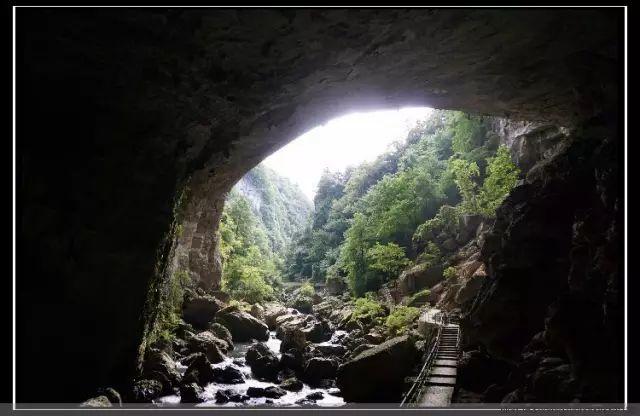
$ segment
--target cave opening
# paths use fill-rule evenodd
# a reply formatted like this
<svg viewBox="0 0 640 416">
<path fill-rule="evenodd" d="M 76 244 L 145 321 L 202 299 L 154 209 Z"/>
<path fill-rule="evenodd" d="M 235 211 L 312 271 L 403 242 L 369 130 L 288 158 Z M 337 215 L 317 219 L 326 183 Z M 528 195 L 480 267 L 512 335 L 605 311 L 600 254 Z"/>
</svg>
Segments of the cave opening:
<svg viewBox="0 0 640 416">
<path fill-rule="evenodd" d="M 279 378 L 283 359 L 306 380 L 302 386 L 290 377 L 237 393 L 227 391 L 211 398 L 229 403 L 258 397 L 265 402 L 296 392 L 305 403 L 368 402 L 385 386 L 384 401 L 399 403 L 411 387 L 404 378 L 419 371 L 421 356 L 441 322 L 432 315 L 415 329 L 429 335 L 417 342 L 408 334 L 388 337 L 372 327 L 400 330 L 406 319 L 419 317 L 411 307 L 440 304 L 461 332 L 440 331 L 443 341 L 461 336 L 454 401 L 483 403 L 516 402 L 618 402 L 622 400 L 623 273 L 618 248 L 623 232 L 623 200 L 617 185 L 620 176 L 619 45 L 620 13 L 614 10 L 404 10 L 263 10 L 103 10 L 18 9 L 17 76 L 19 138 L 17 142 L 18 246 L 16 293 L 18 402 L 79 402 L 95 396 L 90 405 L 117 404 L 112 386 L 126 403 L 177 395 L 192 403 L 202 400 L 208 380 L 237 380 L 249 377 L 232 361 L 241 359 L 264 379 Z M 342 225 L 352 238 L 351 256 L 336 271 L 337 246 L 321 246 L 319 261 L 301 253 L 289 276 L 291 281 L 313 279 L 319 285 L 288 288 L 298 306 L 286 322 L 288 309 L 247 307 L 236 293 L 248 287 L 259 295 L 276 283 L 252 278 L 267 272 L 249 261 L 250 245 L 237 265 L 240 284 L 234 289 L 223 281 L 223 258 L 231 262 L 233 239 L 220 244 L 234 214 L 225 211 L 225 199 L 235 184 L 270 154 L 312 127 L 356 109 L 360 111 L 408 105 L 437 108 L 456 115 L 461 137 L 481 126 L 483 140 L 467 149 L 462 139 L 458 149 L 421 149 L 447 135 L 424 130 L 395 150 L 402 167 L 384 165 L 370 183 L 375 191 Z M 171 332 L 156 323 L 174 319 L 162 307 L 179 281 L 188 279 L 201 286 L 188 294 L 179 312 L 193 323 L 170 322 Z M 435 178 L 450 176 L 441 203 L 403 212 L 429 190 L 417 176 L 427 172 Z M 316 293 L 356 291 L 349 317 L 330 314 L 344 310 Z M 282 350 L 282 343 L 299 344 L 302 332 L 313 345 L 313 355 Z M 378 358 L 388 352 L 417 360 L 392 367 Z M 327 329 L 343 325 L 341 331 L 362 335 L 339 341 Z M 178 365 L 166 349 L 197 353 Z M 321 235 L 329 217 L 310 223 L 311 235 Z M 381 376 L 351 386 L 343 380 L 365 380 L 372 364 Z M 266 342 L 260 346 L 231 349 L 232 343 L 248 343 L 253 337 Z M 319 393 L 309 389 L 309 381 L 333 380 Z M 392 213 L 394 225 L 409 217 L 402 234 L 385 222 Z M 328 316 L 305 318 L 318 305 L 323 305 Z M 60 360 L 35 361 L 46 353 Z M 346 362 L 332 361 L 331 355 L 346 355 Z M 357 247 L 358 234 L 370 245 Z M 305 249 L 304 235 L 293 245 Z M 441 208 L 464 206 L 463 213 Z M 385 233 L 378 241 L 366 232 Z M 597 358 L 604 353 L 613 359 L 605 363 Z M 434 248 L 449 253 L 444 261 Z"/>
</svg>

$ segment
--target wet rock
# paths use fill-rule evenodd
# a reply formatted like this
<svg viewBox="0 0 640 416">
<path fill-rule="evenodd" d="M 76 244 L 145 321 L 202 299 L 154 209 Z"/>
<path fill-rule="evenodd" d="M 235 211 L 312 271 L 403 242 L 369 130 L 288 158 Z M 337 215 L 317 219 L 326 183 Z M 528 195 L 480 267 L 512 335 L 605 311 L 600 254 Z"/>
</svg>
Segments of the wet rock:
<svg viewBox="0 0 640 416">
<path fill-rule="evenodd" d="M 285 380 L 280 384 L 281 388 L 285 390 L 296 392 L 300 391 L 303 387 L 303 383 L 299 380 L 295 378 L 289 378 Z"/>
<path fill-rule="evenodd" d="M 226 342 L 228 346 L 228 350 L 233 350 L 234 348 L 233 339 L 231 334 L 229 330 L 224 326 L 218 323 L 213 322 L 209 327 L 209 331 L 212 332 L 215 337 Z"/>
<path fill-rule="evenodd" d="M 156 379 L 163 384 L 163 391 L 170 392 L 171 387 L 177 386 L 181 378 L 180 374 L 176 367 L 175 363 L 165 351 L 151 350 L 143 363 L 143 375 L 148 378 Z"/>
<path fill-rule="evenodd" d="M 226 342 L 214 336 L 212 332 L 208 331 L 203 331 L 192 337 L 187 341 L 189 350 L 193 352 L 200 352 L 206 355 L 207 359 L 212 363 L 217 363 L 223 361 L 225 357 L 224 351 L 228 351 L 229 347 Z"/>
<path fill-rule="evenodd" d="M 310 359 L 307 363 L 302 376 L 304 381 L 305 381 L 311 385 L 318 385 L 322 380 L 335 378 L 336 371 L 338 366 L 335 360 L 329 359 L 327 358 L 315 357 Z"/>
<path fill-rule="evenodd" d="M 196 353 L 190 360 L 190 362 L 183 378 L 183 383 L 190 383 L 194 382 L 199 385 L 203 386 L 210 382 L 214 381 L 215 377 L 215 374 L 210 362 L 203 353 Z"/>
<path fill-rule="evenodd" d="M 224 390 L 218 390 L 215 395 L 216 403 L 221 404 L 232 402 L 240 403 L 241 402 L 245 402 L 251 398 L 247 395 L 238 393 L 238 392 L 228 389 Z"/>
<path fill-rule="evenodd" d="M 299 350 L 295 349 L 290 349 L 281 355 L 280 363 L 282 368 L 289 369 L 293 370 L 297 372 L 302 370 L 304 367 L 304 359 L 303 355 Z"/>
<path fill-rule="evenodd" d="M 317 392 L 315 392 L 311 393 L 304 398 L 307 400 L 312 401 L 314 402 L 318 400 L 322 400 L 324 397 L 323 393 L 319 391 Z"/>
<path fill-rule="evenodd" d="M 258 387 L 249 387 L 246 394 L 250 397 L 264 397 L 276 399 L 282 397 L 288 393 L 283 389 L 275 386 L 271 386 L 266 388 Z"/>
<path fill-rule="evenodd" d="M 304 333 L 298 328 L 286 328 L 281 331 L 282 337 L 282 342 L 280 346 L 280 351 L 283 352 L 293 348 L 302 351 L 305 347 L 307 343 L 306 337 Z"/>
<path fill-rule="evenodd" d="M 331 388 L 329 389 L 328 389 L 327 393 L 330 395 L 338 397 L 342 397 L 342 393 L 340 389 L 338 388 Z"/>
<path fill-rule="evenodd" d="M 246 362 L 251 368 L 252 372 L 256 377 L 267 380 L 277 380 L 278 373 L 280 368 L 280 362 L 276 355 L 263 343 L 253 343 L 247 351 L 245 358 L 246 358 Z"/>
<path fill-rule="evenodd" d="M 198 329 L 206 329 L 209 324 L 214 318 L 217 312 L 221 310 L 224 306 L 224 304 L 213 296 L 207 295 L 202 295 L 194 293 L 189 293 L 184 299 L 182 313 L 183 320 Z"/>
<path fill-rule="evenodd" d="M 245 382 L 244 378 L 241 371 L 234 367 L 230 366 L 227 366 L 223 368 L 214 368 L 213 373 L 214 381 L 218 383 L 227 384 L 240 384 Z"/>
<path fill-rule="evenodd" d="M 154 399 L 155 399 L 161 395 L 163 388 L 160 382 L 156 380 L 143 379 L 135 382 L 132 387 L 132 401 L 138 403 L 150 403 Z"/>
<path fill-rule="evenodd" d="M 418 354 L 415 348 L 415 341 L 407 335 L 388 340 L 361 353 L 354 358 L 339 366 L 337 373 L 337 386 L 341 389 L 345 401 L 352 402 L 393 402 L 400 399 L 405 377 L 411 372 L 417 361 Z"/>
<path fill-rule="evenodd" d="M 82 407 L 99 408 L 112 407 L 112 403 L 111 402 L 107 396 L 102 395 L 87 400 L 79 405 Z"/>
<path fill-rule="evenodd" d="M 269 330 L 266 324 L 260 321 L 251 315 L 234 307 L 228 307 L 219 311 L 216 316 L 215 322 L 225 326 L 231 334 L 234 342 L 247 342 L 253 339 L 261 341 L 265 341 L 269 339 Z"/>
<path fill-rule="evenodd" d="M 203 391 L 202 387 L 195 383 L 190 383 L 188 384 L 184 384 L 180 386 L 180 399 L 181 403 L 200 403 L 204 401 L 200 396 Z"/>
<path fill-rule="evenodd" d="M 276 319 L 277 328 L 276 335 L 278 338 L 283 339 L 285 334 L 289 332 L 299 332 L 299 334 L 292 334 L 291 337 L 294 337 L 298 349 L 302 339 L 315 343 L 326 341 L 331 338 L 331 329 L 329 323 L 324 320 L 319 320 L 311 315 L 297 314 L 299 315 L 288 315 L 282 316 Z"/>
</svg>

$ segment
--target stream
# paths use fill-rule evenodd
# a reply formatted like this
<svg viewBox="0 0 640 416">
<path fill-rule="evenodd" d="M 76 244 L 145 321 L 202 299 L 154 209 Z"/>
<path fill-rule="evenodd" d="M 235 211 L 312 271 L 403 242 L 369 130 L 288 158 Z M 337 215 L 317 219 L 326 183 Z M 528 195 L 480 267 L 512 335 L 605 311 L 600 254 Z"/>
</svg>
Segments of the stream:
<svg viewBox="0 0 640 416">
<path fill-rule="evenodd" d="M 314 406 L 340 406 L 345 404 L 343 398 L 335 395 L 338 389 L 331 389 L 313 388 L 305 383 L 301 391 L 295 392 L 288 391 L 287 394 L 277 399 L 269 399 L 264 397 L 252 398 L 244 402 L 239 402 L 216 403 L 215 395 L 218 390 L 230 390 L 244 395 L 249 387 L 261 387 L 278 386 L 276 384 L 255 379 L 251 372 L 251 368 L 245 363 L 245 355 L 252 343 L 247 342 L 243 343 L 234 343 L 235 347 L 222 362 L 211 365 L 215 367 L 222 367 L 231 366 L 241 371 L 245 379 L 243 384 L 233 384 L 211 383 L 206 386 L 201 396 L 204 402 L 196 404 L 197 407 L 240 407 L 265 405 L 286 406 L 302 406 L 296 402 L 303 399 L 311 393 L 322 392 L 323 398 L 315 401 Z M 160 407 L 168 407 L 180 404 L 180 398 L 178 394 L 160 397 L 153 402 Z M 270 350 L 277 354 L 278 358 L 282 355 L 279 349 L 281 342 L 275 335 L 275 331 L 271 331 L 269 339 L 266 343 Z M 344 331 L 336 331 L 330 341 L 323 342 L 322 344 L 331 344 L 344 335 Z M 187 367 L 177 361 L 176 366 L 183 376 Z"/>
</svg>

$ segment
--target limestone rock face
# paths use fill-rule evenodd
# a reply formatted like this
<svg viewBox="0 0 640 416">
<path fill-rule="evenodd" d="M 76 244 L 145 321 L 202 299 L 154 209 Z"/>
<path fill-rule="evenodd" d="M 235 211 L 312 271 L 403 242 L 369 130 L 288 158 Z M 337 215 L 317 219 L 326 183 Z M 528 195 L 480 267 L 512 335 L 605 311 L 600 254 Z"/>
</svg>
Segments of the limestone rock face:
<svg viewBox="0 0 640 416">
<path fill-rule="evenodd" d="M 18 114 L 17 197 L 22 208 L 18 214 L 20 258 L 16 259 L 22 285 L 17 289 L 17 344 L 21 351 L 16 366 L 23 372 L 16 385 L 17 402 L 82 402 L 101 385 L 119 385 L 136 373 L 143 333 L 152 325 L 161 292 L 175 271 L 185 270 L 204 289 L 220 286 L 221 267 L 217 229 L 225 195 L 237 180 L 277 148 L 306 131 L 348 111 L 426 105 L 524 120 L 543 120 L 562 126 L 580 125 L 595 116 L 618 115 L 619 16 L 616 10 L 420 9 L 109 9 L 32 8 L 17 10 L 19 47 Z M 34 362 L 33 357 L 55 356 L 59 359 Z M 76 375 L 61 381 L 57 375 L 68 372 Z M 33 379 L 48 389 L 32 388 Z M 100 331 L 85 331 L 92 324 Z"/>
<path fill-rule="evenodd" d="M 406 335 L 388 340 L 381 344 L 365 350 L 351 360 L 343 364 L 338 368 L 336 382 L 342 393 L 346 402 L 392 402 L 398 400 L 403 386 L 403 381 L 415 364 L 418 356 L 414 340 Z"/>
</svg>

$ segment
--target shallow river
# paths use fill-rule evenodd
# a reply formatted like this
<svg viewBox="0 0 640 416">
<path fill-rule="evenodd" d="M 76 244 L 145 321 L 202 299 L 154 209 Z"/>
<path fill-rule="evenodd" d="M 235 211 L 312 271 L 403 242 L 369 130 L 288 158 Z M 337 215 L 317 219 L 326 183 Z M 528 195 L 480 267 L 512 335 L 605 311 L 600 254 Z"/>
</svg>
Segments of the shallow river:
<svg viewBox="0 0 640 416">
<path fill-rule="evenodd" d="M 271 405 L 280 406 L 301 406 L 294 402 L 305 398 L 310 393 L 322 392 L 323 398 L 316 401 L 315 406 L 340 406 L 346 404 L 342 398 L 328 393 L 336 389 L 329 389 L 313 388 L 306 384 L 300 392 L 289 392 L 284 396 L 278 399 L 256 398 L 251 398 L 247 401 L 242 403 L 230 402 L 222 404 L 216 403 L 215 395 L 218 390 L 232 390 L 239 393 L 245 393 L 249 387 L 267 387 L 277 385 L 270 382 L 265 382 L 254 379 L 250 368 L 245 362 L 245 354 L 252 343 L 234 343 L 235 347 L 229 354 L 224 361 L 213 365 L 213 367 L 222 367 L 231 366 L 240 370 L 245 378 L 245 383 L 239 384 L 231 384 L 211 383 L 205 387 L 201 397 L 206 401 L 195 406 L 202 407 L 235 407 L 265 405 L 267 400 L 272 401 Z M 180 403 L 180 396 L 176 394 L 159 398 L 156 402 L 159 406 L 169 407 Z M 270 331 L 270 339 L 265 343 L 279 358 L 281 354 L 279 350 L 281 342 L 275 335 L 275 331 Z M 336 331 L 332 339 L 322 344 L 330 344 L 345 331 Z M 187 368 L 178 362 L 177 366 L 183 376 Z"/>
</svg>

